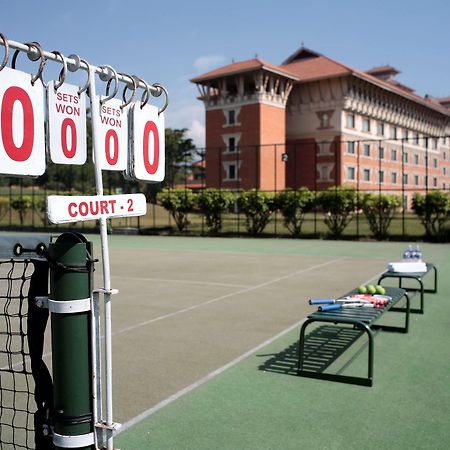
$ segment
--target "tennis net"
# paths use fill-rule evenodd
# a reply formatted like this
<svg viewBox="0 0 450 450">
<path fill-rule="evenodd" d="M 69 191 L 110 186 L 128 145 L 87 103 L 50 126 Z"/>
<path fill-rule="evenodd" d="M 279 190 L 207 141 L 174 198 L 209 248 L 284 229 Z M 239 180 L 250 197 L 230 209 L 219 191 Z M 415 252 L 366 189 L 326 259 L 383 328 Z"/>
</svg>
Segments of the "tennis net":
<svg viewBox="0 0 450 450">
<path fill-rule="evenodd" d="M 42 237 L 36 236 L 31 237 L 7 235 L 0 238 L 0 450 L 21 449 L 40 450 L 53 448 L 49 431 L 51 426 L 52 408 L 52 381 L 48 370 L 43 360 L 44 335 L 48 319 L 48 310 L 36 307 L 34 300 L 36 296 L 48 294 L 48 262 L 36 254 L 35 249 L 43 242 Z"/>
</svg>

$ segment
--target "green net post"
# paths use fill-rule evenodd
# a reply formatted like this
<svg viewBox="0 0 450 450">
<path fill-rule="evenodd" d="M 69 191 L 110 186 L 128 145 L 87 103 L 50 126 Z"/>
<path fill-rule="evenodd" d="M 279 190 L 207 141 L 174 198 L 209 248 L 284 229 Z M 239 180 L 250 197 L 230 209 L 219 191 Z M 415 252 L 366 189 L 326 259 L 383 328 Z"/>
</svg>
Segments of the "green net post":
<svg viewBox="0 0 450 450">
<path fill-rule="evenodd" d="M 90 355 L 91 345 L 91 316 L 85 305 L 91 296 L 92 274 L 92 243 L 87 241 L 83 235 L 76 233 L 63 233 L 49 247 L 49 257 L 51 265 L 49 307 L 52 312 L 51 318 L 52 334 L 52 355 L 54 394 L 54 435 L 53 440 L 56 449 L 74 448 L 80 450 L 95 450 L 93 440 L 94 432 L 92 394 L 92 371 Z"/>
</svg>

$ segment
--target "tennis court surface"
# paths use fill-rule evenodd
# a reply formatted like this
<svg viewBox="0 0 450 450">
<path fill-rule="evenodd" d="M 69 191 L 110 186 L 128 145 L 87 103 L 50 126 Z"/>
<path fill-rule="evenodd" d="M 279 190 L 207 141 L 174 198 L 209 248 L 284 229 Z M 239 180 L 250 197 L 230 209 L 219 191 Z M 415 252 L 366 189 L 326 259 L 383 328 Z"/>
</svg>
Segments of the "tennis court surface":
<svg viewBox="0 0 450 450">
<path fill-rule="evenodd" d="M 450 267 L 450 247 L 446 245 L 423 245 L 424 258 L 435 263 L 440 271 L 439 294 L 426 296 L 426 314 L 412 316 L 410 333 L 403 335 L 379 332 L 375 340 L 375 387 L 369 388 L 294 377 L 296 345 L 300 324 L 311 309 L 306 300 L 314 296 L 333 296 L 377 278 L 389 261 L 398 260 L 406 244 L 401 243 L 353 242 L 155 237 L 111 237 L 113 286 L 121 290 L 113 305 L 114 397 L 115 417 L 125 427 L 114 442 L 121 449 L 225 449 L 422 448 L 446 448 L 450 439 L 450 396 L 448 387 L 450 380 L 450 304 L 446 294 L 450 289 L 446 274 Z M 365 370 L 366 358 L 362 353 L 345 370 Z"/>
</svg>

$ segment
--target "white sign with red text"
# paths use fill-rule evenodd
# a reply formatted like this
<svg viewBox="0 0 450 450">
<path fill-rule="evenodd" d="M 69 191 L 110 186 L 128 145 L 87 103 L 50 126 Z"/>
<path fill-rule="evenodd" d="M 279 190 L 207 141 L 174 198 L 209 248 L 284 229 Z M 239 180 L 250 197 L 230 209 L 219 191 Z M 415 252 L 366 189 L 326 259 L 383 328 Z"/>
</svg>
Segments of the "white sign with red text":
<svg viewBox="0 0 450 450">
<path fill-rule="evenodd" d="M 134 178 L 141 180 L 153 182 L 160 182 L 164 180 L 165 174 L 165 150 L 164 115 L 158 113 L 158 108 L 148 104 L 143 107 L 140 106 L 140 102 L 136 102 L 133 106 L 130 114 L 132 118 L 132 126 L 130 140 L 131 147 L 130 152 L 129 175 Z"/>
<path fill-rule="evenodd" d="M 47 201 L 47 213 L 49 221 L 55 224 L 91 220 L 96 220 L 102 218 L 132 217 L 145 215 L 147 208 L 146 199 L 144 194 L 139 193 L 137 194 L 111 195 L 91 196 L 65 196 L 49 195 Z"/>
<path fill-rule="evenodd" d="M 37 80 L 33 87 L 30 74 L 4 67 L 0 72 L 0 174 L 38 176 L 43 174 L 46 170 L 45 151 L 44 96 L 43 87 L 41 81 Z"/>
<path fill-rule="evenodd" d="M 48 143 L 49 151 L 52 162 L 59 164 L 66 164 L 81 165 L 85 163 L 87 158 L 86 139 L 86 94 L 78 95 L 79 87 L 64 82 L 59 89 L 55 92 L 54 86 L 55 82 L 51 81 L 48 86 L 47 94 L 48 110 Z"/>
<path fill-rule="evenodd" d="M 122 101 L 116 99 L 112 99 L 100 105 L 100 117 L 95 119 L 99 135 L 100 149 L 100 161 L 95 163 L 99 163 L 102 170 L 119 171 L 123 171 L 127 169 L 128 155 L 128 108 L 121 108 Z M 96 101 L 100 101 L 100 97 L 96 97 Z"/>
</svg>

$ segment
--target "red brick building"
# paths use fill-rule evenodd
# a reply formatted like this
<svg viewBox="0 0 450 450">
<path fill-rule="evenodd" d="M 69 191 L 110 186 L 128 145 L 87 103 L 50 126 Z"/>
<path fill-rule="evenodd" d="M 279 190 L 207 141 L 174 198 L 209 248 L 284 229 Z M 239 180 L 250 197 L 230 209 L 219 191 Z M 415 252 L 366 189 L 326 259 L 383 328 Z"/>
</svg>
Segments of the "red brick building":
<svg viewBox="0 0 450 450">
<path fill-rule="evenodd" d="M 190 80 L 197 84 L 206 112 L 206 186 L 234 189 L 258 188 L 264 190 L 278 190 L 287 186 L 295 188 L 304 185 L 315 189 L 344 184 L 370 190 L 381 185 L 383 190 L 406 188 L 411 191 L 432 188 L 450 188 L 450 98 L 435 99 L 429 96 L 421 97 L 410 88 L 400 83 L 395 77 L 399 72 L 391 66 L 378 67 L 364 72 L 350 67 L 318 53 L 302 47 L 278 66 L 256 58 L 231 64 L 206 73 Z"/>
</svg>

